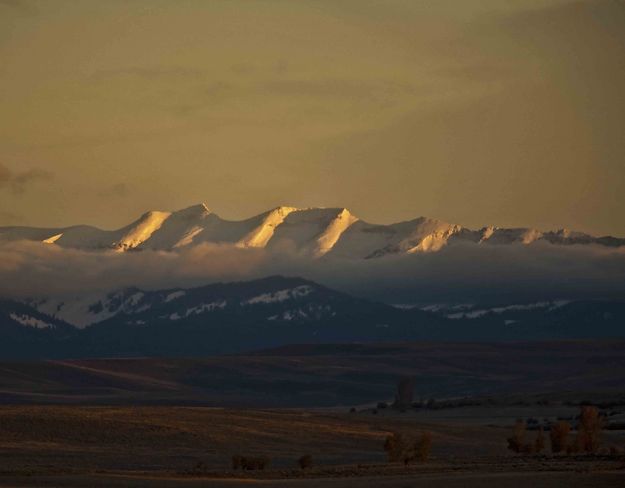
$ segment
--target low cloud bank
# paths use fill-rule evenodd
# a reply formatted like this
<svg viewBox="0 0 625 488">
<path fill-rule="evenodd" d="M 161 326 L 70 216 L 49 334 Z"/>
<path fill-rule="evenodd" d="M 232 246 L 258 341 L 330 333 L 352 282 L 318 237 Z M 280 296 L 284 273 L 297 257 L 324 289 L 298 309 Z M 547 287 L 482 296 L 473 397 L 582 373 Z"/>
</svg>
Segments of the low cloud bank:
<svg viewBox="0 0 625 488">
<path fill-rule="evenodd" d="M 592 246 L 556 246 L 545 243 L 537 243 L 530 246 L 514 245 L 498 246 L 452 245 L 437 253 L 407 255 L 367 260 L 349 260 L 328 258 L 312 260 L 285 249 L 276 254 L 263 249 L 242 249 L 227 245 L 200 245 L 177 253 L 148 251 L 123 253 L 83 251 L 30 242 L 13 242 L 0 245 L 0 297 L 11 298 L 72 295 L 105 291 L 132 286 L 148 289 L 198 286 L 217 281 L 247 280 L 275 274 L 308 278 L 330 287 L 360 296 L 392 303 L 475 302 L 504 302 L 540 299 L 557 299 L 602 298 L 625 299 L 625 249 L 610 249 Z"/>
</svg>

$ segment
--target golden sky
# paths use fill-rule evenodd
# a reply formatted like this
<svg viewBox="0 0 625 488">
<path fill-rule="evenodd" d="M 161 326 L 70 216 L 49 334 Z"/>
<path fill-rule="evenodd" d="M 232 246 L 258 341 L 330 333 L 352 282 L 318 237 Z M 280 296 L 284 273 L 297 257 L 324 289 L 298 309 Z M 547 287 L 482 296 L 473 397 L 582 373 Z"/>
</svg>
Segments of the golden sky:
<svg viewBox="0 0 625 488">
<path fill-rule="evenodd" d="M 491 224 L 504 226 L 565 227 L 601 234 L 625 235 L 625 4 L 620 0 L 429 0 L 119 0 L 95 1 L 0 0 L 0 224 L 51 225 L 90 223 L 109 228 L 125 224 L 150 208 L 169 210 L 203 202 L 224 218 L 244 218 L 278 205 L 346 207 L 366 221 L 385 223 L 424 215 L 475 227 Z"/>
</svg>

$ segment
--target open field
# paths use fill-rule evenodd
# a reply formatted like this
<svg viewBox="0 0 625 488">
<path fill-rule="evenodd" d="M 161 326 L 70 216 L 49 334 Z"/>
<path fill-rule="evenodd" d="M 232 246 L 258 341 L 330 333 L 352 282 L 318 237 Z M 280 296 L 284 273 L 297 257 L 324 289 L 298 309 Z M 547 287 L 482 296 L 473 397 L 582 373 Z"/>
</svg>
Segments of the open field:
<svg viewBox="0 0 625 488">
<path fill-rule="evenodd" d="M 147 404 L 273 407 L 352 406 L 392 399 L 398 378 L 411 376 L 415 378 L 415 395 L 419 399 L 500 396 L 515 396 L 525 399 L 527 395 L 546 394 L 571 401 L 625 397 L 625 341 L 577 341 L 565 342 L 487 344 L 420 343 L 396 344 L 292 346 L 253 354 L 189 359 L 143 358 L 29 362 L 0 362 L 0 404 L 81 404 L 126 405 Z"/>
<path fill-rule="evenodd" d="M 531 480 L 532 486 L 560 486 L 565 482 L 570 486 L 619 486 L 616 482 L 625 478 L 625 458 L 604 455 L 590 456 L 517 456 L 506 451 L 506 440 L 515 417 L 534 415 L 533 407 L 497 408 L 460 408 L 442 412 L 411 412 L 404 414 L 389 410 L 374 415 L 370 409 L 351 414 L 326 411 L 278 410 L 236 410 L 199 407 L 90 407 L 68 406 L 5 406 L 0 409 L 0 486 L 216 486 L 306 487 L 311 486 L 346 487 L 357 486 L 420 487 L 434 481 L 441 486 L 480 486 L 489 481 L 511 487 L 524 485 Z M 385 436 L 395 430 L 416 434 L 426 430 L 433 433 L 432 457 L 429 461 L 409 466 L 387 464 L 383 447 Z M 235 454 L 271 457 L 271 468 L 261 472 L 231 471 L 231 456 Z M 601 445 L 625 447 L 625 431 L 605 431 Z M 296 467 L 296 459 L 303 454 L 312 454 L 315 465 L 304 473 Z M 553 407 L 551 412 L 540 412 L 556 416 L 570 413 L 565 407 Z"/>
<path fill-rule="evenodd" d="M 454 487 L 582 487 L 621 486 L 625 477 L 625 457 L 609 453 L 609 447 L 625 450 L 625 342 L 578 342 L 532 344 L 420 344 L 297 346 L 248 355 L 185 359 L 99 359 L 58 362 L 5 362 L 0 364 L 0 486 L 135 487 L 313 487 L 346 488 L 368 486 L 398 488 L 429 486 Z M 584 399 L 600 404 L 612 427 L 603 431 L 598 455 L 515 455 L 506 449 L 516 419 L 535 419 L 543 426 L 562 418 L 574 420 Z M 408 466 L 387 463 L 383 445 L 387 434 L 397 431 L 416 436 L 426 430 L 434 436 L 430 460 Z M 437 399 L 432 405 L 407 408 L 404 412 L 377 404 L 392 399 L 399 378 L 415 377 L 415 400 Z M 268 456 L 272 465 L 265 471 L 232 471 L 232 455 Z M 299 470 L 295 460 L 309 453 L 315 462 L 311 470 Z"/>
</svg>

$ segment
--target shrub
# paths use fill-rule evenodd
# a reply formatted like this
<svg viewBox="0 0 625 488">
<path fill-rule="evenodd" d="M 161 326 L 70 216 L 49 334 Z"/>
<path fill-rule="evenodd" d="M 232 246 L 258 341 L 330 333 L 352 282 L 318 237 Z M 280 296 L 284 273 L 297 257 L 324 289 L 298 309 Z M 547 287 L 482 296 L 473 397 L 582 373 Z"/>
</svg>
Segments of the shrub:
<svg viewBox="0 0 625 488">
<path fill-rule="evenodd" d="M 580 417 L 576 442 L 578 449 L 585 452 L 593 453 L 598 450 L 600 443 L 600 436 L 603 425 L 603 420 L 601 417 L 597 408 L 592 406 L 581 406 Z"/>
<path fill-rule="evenodd" d="M 416 460 L 417 461 L 425 462 L 429 458 L 432 444 L 432 436 L 430 432 L 424 432 L 417 438 L 411 437 L 397 432 L 387 436 L 384 447 L 389 462 L 402 462 L 406 465 Z"/>
<path fill-rule="evenodd" d="M 384 448 L 387 454 L 388 462 L 399 462 L 403 460 L 403 456 L 406 444 L 406 441 L 401 433 L 396 432 L 386 437 Z"/>
<path fill-rule="evenodd" d="M 242 466 L 242 456 L 237 455 L 233 455 L 235 456 L 232 456 L 232 468 L 233 470 L 237 470 L 241 468 Z"/>
<path fill-rule="evenodd" d="M 541 453 L 545 447 L 545 438 L 542 427 L 538 428 L 536 437 L 534 442 L 525 442 L 527 426 L 525 422 L 521 420 L 517 420 L 514 427 L 512 436 L 507 439 L 508 443 L 508 449 L 516 453 L 531 454 Z"/>
<path fill-rule="evenodd" d="M 571 430 L 571 425 L 567 422 L 563 420 L 551 425 L 550 431 L 551 451 L 554 453 L 566 452 L 568 445 L 568 436 Z"/>
<path fill-rule="evenodd" d="M 431 433 L 426 431 L 422 433 L 420 438 L 417 442 L 415 452 L 416 450 L 416 459 L 422 462 L 427 461 L 430 455 L 432 444 L 432 437 Z"/>
<path fill-rule="evenodd" d="M 303 455 L 305 456 L 301 456 L 298 460 L 298 463 L 299 467 L 303 470 L 311 468 L 313 465 L 313 460 L 311 455 Z"/>
<path fill-rule="evenodd" d="M 524 450 L 526 447 L 525 440 L 526 424 L 521 420 L 517 420 L 514 427 L 512 436 L 507 439 L 508 443 L 508 449 L 516 453 L 524 452 Z"/>
</svg>

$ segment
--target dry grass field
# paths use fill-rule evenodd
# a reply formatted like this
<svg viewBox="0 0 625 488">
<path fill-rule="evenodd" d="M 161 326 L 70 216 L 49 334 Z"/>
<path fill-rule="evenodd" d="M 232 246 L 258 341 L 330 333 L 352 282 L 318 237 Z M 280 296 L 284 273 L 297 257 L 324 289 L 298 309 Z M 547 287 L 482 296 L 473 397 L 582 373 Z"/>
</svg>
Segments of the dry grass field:
<svg viewBox="0 0 625 488">
<path fill-rule="evenodd" d="M 251 354 L 200 358 L 145 358 L 20 362 L 0 362 L 0 404 L 84 404 L 123 405 L 152 404 L 274 408 L 322 406 L 350 406 L 388 400 L 393 397 L 398 378 L 410 376 L 415 377 L 415 393 L 418 398 L 505 395 L 523 396 L 540 393 L 567 395 L 572 400 L 585 400 L 588 393 L 622 397 L 625 383 L 625 341 L 576 341 L 562 342 L 492 344 L 450 343 L 350 344 L 290 346 Z"/>
<path fill-rule="evenodd" d="M 625 425 L 625 343 L 619 342 L 540 343 L 528 348 L 521 344 L 409 344 L 296 346 L 242 356 L 166 359 L 149 358 L 0 363 L 0 486 L 135 487 L 209 486 L 214 487 L 373 487 L 405 488 L 427 486 L 456 487 L 579 487 L 624 486 L 625 458 L 608 454 L 610 445 L 625 450 L 625 430 L 605 430 L 602 435 L 603 450 L 597 455 L 518 455 L 506 449 L 516 419 L 539 419 L 542 424 L 562 418 L 575 419 L 581 400 L 597 401 L 613 425 Z M 386 436 L 395 431 L 415 437 L 425 431 L 432 433 L 431 459 L 407 466 L 388 463 L 383 448 Z M 415 377 L 415 400 L 437 399 L 433 406 L 410 407 L 404 412 L 375 405 L 392 400 L 399 378 Z M 263 471 L 232 471 L 233 455 L 271 458 L 271 466 Z M 313 467 L 302 472 L 295 462 L 303 455 L 312 455 Z"/>
<path fill-rule="evenodd" d="M 430 486 L 482 486 L 491 482 L 499 486 L 584 486 L 618 486 L 625 478 L 625 459 L 607 456 L 517 456 L 506 450 L 506 440 L 515 416 L 527 412 L 494 408 L 453 409 L 447 412 L 399 413 L 388 410 L 374 414 L 369 410 L 352 413 L 329 411 L 275 410 L 239 410 L 191 407 L 4 406 L 0 408 L 0 486 L 212 486 L 306 487 L 321 486 L 341 488 L 354 486 L 411 487 Z M 433 434 L 432 456 L 429 461 L 408 466 L 387 463 L 383 449 L 384 439 L 389 432 L 398 431 L 417 434 L 425 430 Z M 243 472 L 231 470 L 231 455 L 269 456 L 272 466 L 264 471 Z M 625 445 L 625 435 L 621 430 L 603 433 L 603 445 Z M 296 467 L 296 461 L 302 454 L 310 454 L 315 462 L 313 468 L 304 472 Z"/>
</svg>

